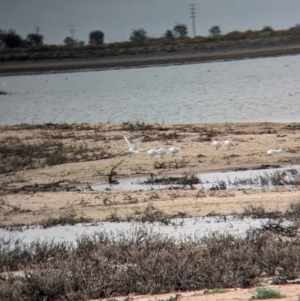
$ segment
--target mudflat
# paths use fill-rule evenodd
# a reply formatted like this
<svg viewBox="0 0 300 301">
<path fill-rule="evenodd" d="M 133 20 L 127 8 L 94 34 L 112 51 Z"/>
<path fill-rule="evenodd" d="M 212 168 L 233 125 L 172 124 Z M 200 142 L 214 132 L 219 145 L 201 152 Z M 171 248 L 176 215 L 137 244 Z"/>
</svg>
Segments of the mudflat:
<svg viewBox="0 0 300 301">
<path fill-rule="evenodd" d="M 220 190 L 194 189 L 193 185 L 182 185 L 177 189 L 167 189 L 151 190 L 149 186 L 137 191 L 121 189 L 121 184 L 109 184 L 109 180 L 114 183 L 126 178 L 134 180 L 138 177 L 167 177 L 173 175 L 180 176 L 184 175 L 191 176 L 207 172 L 275 167 L 290 167 L 300 165 L 300 123 L 231 123 L 209 124 L 181 124 L 175 125 L 132 123 L 116 124 L 55 124 L 4 126 L 0 127 L 1 157 L 0 192 L 0 225 L 29 224 L 50 216 L 59 216 L 67 212 L 97 220 L 104 220 L 109 216 L 114 214 L 124 218 L 146 208 L 150 203 L 158 209 L 170 214 L 183 213 L 193 216 L 202 216 L 211 213 L 224 214 L 239 213 L 249 206 L 261 206 L 268 210 L 285 211 L 291 203 L 299 201 L 300 193 L 296 185 L 292 186 L 281 185 L 271 191 L 267 185 L 262 189 L 233 190 L 225 189 Z M 168 152 L 161 158 L 158 154 L 153 158 L 146 152 L 150 148 L 167 148 L 172 145 L 181 148 L 180 152 L 174 155 Z M 130 140 L 141 137 L 145 137 L 139 148 L 139 153 L 133 154 L 128 151 L 124 136 Z M 217 137 L 222 143 L 226 138 L 234 141 L 237 145 L 228 149 L 224 144 L 217 150 L 210 142 Z M 106 183 L 108 189 L 103 191 L 92 191 L 90 185 Z M 267 149 L 282 149 L 283 151 L 275 155 L 267 155 Z"/>
</svg>

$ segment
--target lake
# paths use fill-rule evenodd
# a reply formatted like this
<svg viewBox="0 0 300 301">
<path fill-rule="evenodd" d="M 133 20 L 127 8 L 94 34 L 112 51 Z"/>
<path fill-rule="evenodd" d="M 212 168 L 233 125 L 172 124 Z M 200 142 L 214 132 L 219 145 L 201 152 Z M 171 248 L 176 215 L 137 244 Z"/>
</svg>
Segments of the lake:
<svg viewBox="0 0 300 301">
<path fill-rule="evenodd" d="M 143 121 L 147 123 L 183 124 L 188 123 L 243 122 L 259 122 L 263 121 L 286 122 L 298 122 L 300 118 L 300 86 L 298 82 L 300 75 L 300 55 L 290 56 L 194 64 L 100 71 L 0 77 L 0 89 L 10 93 L 6 95 L 0 95 L 0 125 L 11 125 L 25 123 L 31 124 L 54 123 L 115 123 Z"/>
</svg>

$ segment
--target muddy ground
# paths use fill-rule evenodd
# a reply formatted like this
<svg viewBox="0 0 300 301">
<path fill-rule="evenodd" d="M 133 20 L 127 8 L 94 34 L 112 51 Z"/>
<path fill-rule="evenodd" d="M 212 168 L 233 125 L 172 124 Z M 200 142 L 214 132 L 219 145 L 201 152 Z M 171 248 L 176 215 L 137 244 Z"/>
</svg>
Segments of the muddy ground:
<svg viewBox="0 0 300 301">
<path fill-rule="evenodd" d="M 132 123 L 124 123 L 120 125 L 102 124 L 47 125 L 39 126 L 24 125 L 0 127 L 1 160 L 0 189 L 0 225 L 29 224 L 50 216 L 58 216 L 69 213 L 97 220 L 103 220 L 112 214 L 124 217 L 136 214 L 144 209 L 149 203 L 169 214 L 181 212 L 194 216 L 201 216 L 213 213 L 223 214 L 240 213 L 250 206 L 261 206 L 268 210 L 285 211 L 292 202 L 300 202 L 300 193 L 297 187 L 280 186 L 275 191 L 271 191 L 266 187 L 260 190 L 255 189 L 241 190 L 208 190 L 200 191 L 188 185 L 179 189 L 152 190 L 148 187 L 139 191 L 122 191 L 117 184 L 109 186 L 108 182 L 110 173 L 113 181 L 119 181 L 124 178 L 148 177 L 152 174 L 162 176 L 204 173 L 211 171 L 250 169 L 272 166 L 282 167 L 300 164 L 299 144 L 300 140 L 300 123 L 243 123 L 175 125 Z M 147 149 L 161 147 L 166 149 L 171 145 L 182 147 L 181 152 L 175 155 L 168 153 L 162 158 L 158 156 L 151 158 L 147 153 Z M 129 138 L 145 137 L 140 146 L 140 153 L 133 155 L 127 151 L 124 135 Z M 211 144 L 211 138 L 230 139 L 238 143 L 236 147 L 227 149 L 224 145 L 217 150 Z M 107 183 L 108 191 L 91 191 L 88 186 L 98 183 Z M 281 153 L 273 156 L 266 155 L 268 148 L 285 150 Z M 19 159 L 25 152 L 29 152 L 25 158 Z"/>
</svg>

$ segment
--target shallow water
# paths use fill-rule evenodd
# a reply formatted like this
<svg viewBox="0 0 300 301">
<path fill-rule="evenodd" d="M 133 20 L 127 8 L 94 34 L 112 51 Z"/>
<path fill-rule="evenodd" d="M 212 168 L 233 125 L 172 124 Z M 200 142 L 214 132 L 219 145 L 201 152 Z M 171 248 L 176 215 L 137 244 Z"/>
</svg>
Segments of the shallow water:
<svg viewBox="0 0 300 301">
<path fill-rule="evenodd" d="M 226 182 L 227 189 L 248 189 L 252 188 L 257 189 L 267 188 L 271 190 L 277 188 L 270 180 L 267 185 L 261 181 L 261 177 L 267 178 L 268 176 L 272 176 L 273 173 L 286 171 L 285 181 L 290 182 L 295 177 L 290 171 L 297 171 L 297 175 L 299 178 L 300 170 L 300 165 L 294 165 L 289 167 L 275 168 L 252 170 L 246 170 L 203 173 L 196 174 L 201 180 L 203 184 L 194 184 L 193 186 L 198 189 L 209 189 L 217 185 L 222 181 Z M 150 184 L 141 184 L 148 179 L 142 176 L 142 178 L 126 179 L 119 180 L 119 184 L 115 185 L 103 184 L 99 184 L 91 185 L 92 190 L 98 191 L 110 189 L 113 190 L 120 190 L 125 191 L 129 190 L 133 191 L 138 190 L 146 190 L 165 189 L 171 186 L 178 186 L 176 185 Z"/>
<path fill-rule="evenodd" d="M 150 123 L 164 123 L 168 124 L 181 123 L 247 122 L 252 121 L 298 122 L 300 118 L 300 86 L 298 82 L 300 75 L 300 55 L 291 56 L 234 61 L 203 63 L 175 66 L 69 73 L 0 77 L 0 88 L 10 93 L 6 95 L 0 95 L 0 125 L 9 125 L 25 123 L 36 124 L 49 122 L 56 123 L 97 123 L 102 122 L 121 123 L 125 121 L 144 121 Z M 3 82 L 7 83 L 6 87 L 1 87 Z"/>
<path fill-rule="evenodd" d="M 125 222 L 118 223 L 112 222 L 103 222 L 95 224 L 77 224 L 73 226 L 68 225 L 64 226 L 59 226 L 45 229 L 39 228 L 26 229 L 22 232 L 18 231 L 14 231 L 10 232 L 0 228 L 0 237 L 15 239 L 22 239 L 22 242 L 29 243 L 38 240 L 53 240 L 56 242 L 76 242 L 76 238 L 84 234 L 90 235 L 97 231 L 104 231 L 110 233 L 117 234 L 121 232 L 128 233 L 128 234 L 135 229 L 141 227 L 151 230 L 153 233 L 157 233 L 178 239 L 183 238 L 188 236 L 193 237 L 203 237 L 212 234 L 213 232 L 226 233 L 230 233 L 243 236 L 249 228 L 257 228 L 267 221 L 267 219 L 255 219 L 249 218 L 239 219 L 232 216 L 225 217 L 205 217 L 178 219 L 173 219 L 172 224 L 166 225 L 156 222 L 152 224 L 146 223 L 145 224 Z"/>
<path fill-rule="evenodd" d="M 114 222 L 102 222 L 61 226 L 53 227 L 44 229 L 39 227 L 26 229 L 24 226 L 23 231 L 8 231 L 0 228 L 0 238 L 9 239 L 7 238 L 20 239 L 25 243 L 29 243 L 38 240 L 53 240 L 56 242 L 76 242 L 76 238 L 84 234 L 90 235 L 97 231 L 103 231 L 115 234 L 122 232 L 129 233 L 137 228 L 143 227 L 157 233 L 178 239 L 186 237 L 203 237 L 212 234 L 213 232 L 224 233 L 229 233 L 242 236 L 251 228 L 258 228 L 269 219 L 253 219 L 249 217 L 241 219 L 234 216 L 218 216 L 214 217 L 204 217 L 182 218 L 172 219 L 171 223 L 167 225 L 157 222 L 152 224 L 148 223 L 122 222 L 118 223 Z M 200 185 L 194 185 L 194 187 L 208 189 L 222 180 L 228 184 L 227 189 L 267 188 L 258 182 L 257 185 L 253 185 L 237 184 L 242 179 L 254 179 L 260 175 L 266 177 L 275 172 L 286 172 L 286 180 L 294 178 L 292 177 L 296 170 L 299 175 L 300 166 L 293 166 L 284 168 L 255 170 L 203 173 L 198 175 L 204 183 Z M 92 190 L 103 190 L 108 188 L 120 190 L 161 189 L 167 188 L 171 185 L 145 185 L 139 183 L 146 178 L 137 178 L 133 181 L 132 179 L 124 180 L 118 185 L 93 185 Z M 267 189 L 275 189 L 271 182 Z"/>
</svg>

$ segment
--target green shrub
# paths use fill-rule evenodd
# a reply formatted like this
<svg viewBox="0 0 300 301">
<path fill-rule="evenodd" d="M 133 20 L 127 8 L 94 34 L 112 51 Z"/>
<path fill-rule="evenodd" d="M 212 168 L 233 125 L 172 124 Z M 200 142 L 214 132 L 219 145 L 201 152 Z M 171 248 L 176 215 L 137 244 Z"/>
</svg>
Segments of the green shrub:
<svg viewBox="0 0 300 301">
<path fill-rule="evenodd" d="M 256 295 L 257 299 L 265 299 L 280 298 L 284 298 L 285 296 L 278 291 L 271 289 L 261 287 L 257 287 L 255 291 L 257 296 Z"/>
</svg>

